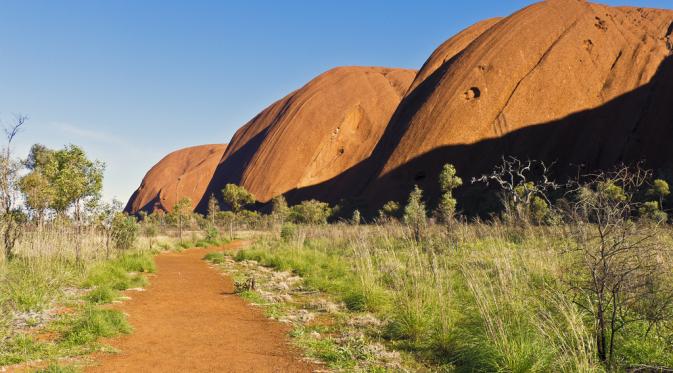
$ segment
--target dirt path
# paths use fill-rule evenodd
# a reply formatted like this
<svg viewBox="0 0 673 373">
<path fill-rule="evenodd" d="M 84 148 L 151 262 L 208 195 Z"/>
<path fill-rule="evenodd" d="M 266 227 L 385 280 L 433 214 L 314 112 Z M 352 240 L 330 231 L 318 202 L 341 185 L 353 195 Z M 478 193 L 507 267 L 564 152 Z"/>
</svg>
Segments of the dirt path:
<svg viewBox="0 0 673 373">
<path fill-rule="evenodd" d="M 310 372 L 316 368 L 301 360 L 298 354 L 288 345 L 287 330 L 283 325 L 266 319 L 260 311 L 248 305 L 241 299 L 233 294 L 233 282 L 208 266 L 201 258 L 207 253 L 223 249 L 190 249 L 180 253 L 164 253 L 156 257 L 157 275 L 151 278 L 151 283 L 145 292 L 130 292 L 132 299 L 117 307 L 129 315 L 129 320 L 135 329 L 132 334 L 105 342 L 119 349 L 122 353 L 98 356 L 96 365 L 86 370 L 90 372 Z M 228 245 L 231 249 L 240 242 Z"/>
</svg>

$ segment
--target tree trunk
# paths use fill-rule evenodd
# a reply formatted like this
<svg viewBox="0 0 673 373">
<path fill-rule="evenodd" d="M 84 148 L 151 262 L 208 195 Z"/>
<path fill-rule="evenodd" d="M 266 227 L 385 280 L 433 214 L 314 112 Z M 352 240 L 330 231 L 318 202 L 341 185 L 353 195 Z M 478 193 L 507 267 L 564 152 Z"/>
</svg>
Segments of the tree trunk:
<svg viewBox="0 0 673 373">
<path fill-rule="evenodd" d="M 233 232 L 233 220 L 234 222 L 233 218 L 231 219 L 230 220 L 230 240 L 233 240 L 234 239 Z"/>
<path fill-rule="evenodd" d="M 81 228 L 82 226 L 81 221 L 81 217 L 80 202 L 78 199 L 75 203 L 75 210 L 76 230 L 75 249 L 76 261 L 80 264 L 82 260 L 81 255 L 81 243 L 82 235 Z"/>
<path fill-rule="evenodd" d="M 599 301 L 597 311 L 597 318 L 598 322 L 597 331 L 597 351 L 599 359 L 604 363 L 607 363 L 606 346 L 605 323 L 603 305 L 601 301 Z"/>
</svg>

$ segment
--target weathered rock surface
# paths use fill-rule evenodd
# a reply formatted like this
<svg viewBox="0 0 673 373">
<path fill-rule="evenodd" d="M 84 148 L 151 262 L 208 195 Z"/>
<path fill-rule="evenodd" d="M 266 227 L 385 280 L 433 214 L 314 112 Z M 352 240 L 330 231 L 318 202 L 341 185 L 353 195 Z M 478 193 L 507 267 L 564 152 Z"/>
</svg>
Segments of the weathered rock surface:
<svg viewBox="0 0 673 373">
<path fill-rule="evenodd" d="M 166 156 L 150 169 L 143 179 L 141 185 L 134 193 L 128 202 L 125 211 L 132 213 L 136 213 L 140 211 L 153 211 L 158 209 L 166 211 L 170 211 L 179 199 L 185 197 L 190 198 L 194 205 L 202 199 L 218 163 L 228 146 L 224 144 L 213 144 L 186 148 L 175 151 Z"/>
<path fill-rule="evenodd" d="M 481 33 L 470 42 L 450 40 L 437 50 L 426 64 L 433 73 L 420 72 L 417 81 L 398 108 L 372 158 L 368 167 L 376 170 L 377 177 L 367 188 L 368 199 L 402 199 L 415 184 L 420 184 L 436 195 L 437 176 L 442 163 L 453 162 L 461 175 L 468 176 L 487 171 L 504 154 L 553 161 L 560 165 L 584 164 L 588 167 L 608 167 L 619 162 L 647 158 L 650 166 L 660 167 L 673 161 L 673 154 L 662 147 L 673 132 L 671 56 L 672 11 L 622 7 L 611 7 L 574 0 L 551 0 L 530 6 L 506 18 L 483 22 L 473 34 Z M 447 58 L 439 57 L 447 45 L 456 45 Z M 460 33 L 456 38 L 465 39 Z"/>
<path fill-rule="evenodd" d="M 235 133 L 216 171 L 207 195 L 219 192 L 226 183 L 236 183 L 242 185 L 255 196 L 258 201 L 265 202 L 275 196 L 294 189 L 306 187 L 326 181 L 340 174 L 368 157 L 373 150 L 401 99 L 416 75 L 413 70 L 372 67 L 339 67 L 326 72 L 291 94 L 271 105 Z"/>
<path fill-rule="evenodd" d="M 206 192 L 201 191 L 200 209 L 205 209 L 206 196 L 219 192 L 226 183 L 242 184 L 262 202 L 284 192 L 299 199 L 316 198 L 334 203 L 341 198 L 354 198 L 373 210 L 388 200 L 403 201 L 415 183 L 421 185 L 430 197 L 437 196 L 437 176 L 443 163 L 452 162 L 465 179 L 487 171 L 505 155 L 556 162 L 559 174 L 569 174 L 579 163 L 589 168 L 606 168 L 620 162 L 645 160 L 650 168 L 673 171 L 673 153 L 668 143 L 673 135 L 673 11 L 625 7 L 612 7 L 576 0 L 551 0 L 531 5 L 507 17 L 482 21 L 464 30 L 438 47 L 419 71 L 368 67 L 345 67 L 329 71 L 264 110 L 236 133 L 213 174 L 210 170 L 203 174 L 212 178 Z M 147 205 L 161 189 L 182 193 L 179 188 L 162 186 L 145 189 L 135 208 Z"/>
</svg>

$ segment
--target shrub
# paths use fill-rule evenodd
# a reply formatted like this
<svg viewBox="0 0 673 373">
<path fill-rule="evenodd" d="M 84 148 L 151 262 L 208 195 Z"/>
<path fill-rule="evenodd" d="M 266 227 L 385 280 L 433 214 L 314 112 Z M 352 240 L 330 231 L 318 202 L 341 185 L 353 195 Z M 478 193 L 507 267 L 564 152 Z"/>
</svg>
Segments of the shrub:
<svg viewBox="0 0 673 373">
<path fill-rule="evenodd" d="M 203 259 L 211 262 L 215 264 L 219 264 L 224 262 L 225 256 L 223 253 L 217 252 L 213 252 L 215 253 L 209 253 L 205 255 Z"/>
<path fill-rule="evenodd" d="M 288 241 L 295 237 L 297 229 L 296 225 L 295 225 L 291 223 L 285 223 L 281 228 L 280 236 L 284 241 Z"/>
<path fill-rule="evenodd" d="M 304 201 L 297 205 L 291 207 L 290 219 L 295 223 L 311 224 L 315 225 L 320 224 L 326 224 L 328 219 L 333 212 L 327 203 L 314 200 L 307 200 L 309 201 Z"/>
<path fill-rule="evenodd" d="M 218 230 L 215 227 L 211 226 L 206 229 L 205 240 L 210 242 L 214 242 L 218 241 L 220 235 Z"/>
<path fill-rule="evenodd" d="M 360 211 L 356 209 L 356 210 L 353 211 L 353 214 L 351 220 L 351 224 L 355 225 L 359 225 L 361 222 L 361 216 Z"/>
<path fill-rule="evenodd" d="M 126 334 L 130 333 L 132 329 L 126 320 L 122 312 L 116 310 L 87 307 L 82 315 L 62 336 L 62 342 L 67 345 L 81 345 L 92 342 L 101 337 L 111 337 L 120 334 Z"/>
<path fill-rule="evenodd" d="M 417 186 L 415 186 L 413 191 L 410 193 L 408 202 L 404 210 L 404 222 L 413 230 L 416 240 L 420 240 L 423 232 L 427 225 L 427 218 L 425 206 L 422 200 L 422 190 Z"/>
<path fill-rule="evenodd" d="M 379 219 L 384 220 L 395 219 L 399 217 L 400 209 L 400 204 L 394 201 L 387 201 L 382 207 L 379 211 Z"/>
<path fill-rule="evenodd" d="M 288 216 L 290 212 L 286 199 L 283 195 L 279 195 L 272 199 L 272 215 L 275 221 L 282 224 Z"/>
<path fill-rule="evenodd" d="M 135 217 L 121 213 L 116 214 L 112 223 L 112 239 L 116 249 L 125 250 L 132 248 L 137 238 L 138 232 L 138 225 Z"/>
<path fill-rule="evenodd" d="M 639 209 L 639 213 L 640 217 L 651 220 L 657 222 L 662 222 L 666 221 L 668 216 L 665 212 L 660 209 L 659 201 L 649 201 L 642 204 Z"/>
<path fill-rule="evenodd" d="M 110 303 L 117 298 L 119 294 L 117 291 L 110 288 L 106 286 L 102 286 L 96 288 L 90 292 L 85 296 L 85 299 L 92 303 L 97 304 L 101 304 Z"/>
</svg>

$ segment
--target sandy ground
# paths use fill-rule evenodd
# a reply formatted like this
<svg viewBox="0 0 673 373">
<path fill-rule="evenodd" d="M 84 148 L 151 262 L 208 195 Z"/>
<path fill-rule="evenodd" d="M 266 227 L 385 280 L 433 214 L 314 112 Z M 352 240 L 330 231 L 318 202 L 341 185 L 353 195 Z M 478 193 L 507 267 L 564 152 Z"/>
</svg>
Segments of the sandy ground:
<svg viewBox="0 0 673 373">
<path fill-rule="evenodd" d="M 122 351 L 118 354 L 99 355 L 87 372 L 310 372 L 317 368 L 309 363 L 302 361 L 299 354 L 288 343 L 286 326 L 265 318 L 261 311 L 248 305 L 233 293 L 233 282 L 210 268 L 202 258 L 206 253 L 221 250 L 212 249 L 190 249 L 180 253 L 164 253 L 156 257 L 157 273 L 145 292 L 128 292 L 132 299 L 116 307 L 129 315 L 129 322 L 135 327 L 132 334 L 104 341 Z M 229 244 L 225 249 L 231 249 L 242 243 Z"/>
</svg>

